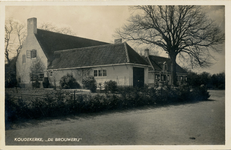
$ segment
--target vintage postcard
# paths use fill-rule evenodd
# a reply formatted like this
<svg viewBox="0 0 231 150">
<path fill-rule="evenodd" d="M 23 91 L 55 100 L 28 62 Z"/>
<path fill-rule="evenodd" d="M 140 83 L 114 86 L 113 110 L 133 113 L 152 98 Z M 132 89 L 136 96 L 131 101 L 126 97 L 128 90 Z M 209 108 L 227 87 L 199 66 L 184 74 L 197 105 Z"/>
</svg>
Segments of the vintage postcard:
<svg viewBox="0 0 231 150">
<path fill-rule="evenodd" d="M 104 1 L 106 2 L 69 2 L 65 3 L 59 2 L 1 2 L 1 45 L 2 53 L 1 116 L 1 149 L 49 149 L 54 147 L 64 149 L 150 149 L 231 149 L 229 97 L 229 85 L 228 80 L 230 72 L 227 66 L 229 53 L 228 44 L 230 31 L 229 26 L 230 2 L 224 1 L 164 2 L 150 2 L 124 1 L 120 3 Z"/>
</svg>

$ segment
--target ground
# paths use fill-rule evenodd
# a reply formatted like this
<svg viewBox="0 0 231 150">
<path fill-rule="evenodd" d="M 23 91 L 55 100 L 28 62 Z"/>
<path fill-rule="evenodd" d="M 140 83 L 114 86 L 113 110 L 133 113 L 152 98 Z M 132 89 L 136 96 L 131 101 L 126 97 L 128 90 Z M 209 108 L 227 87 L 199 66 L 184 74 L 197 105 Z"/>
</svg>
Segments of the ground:
<svg viewBox="0 0 231 150">
<path fill-rule="evenodd" d="M 146 107 L 139 109 L 134 109 L 125 111 L 101 113 L 88 115 L 76 116 L 71 116 L 62 118 L 38 120 L 30 121 L 13 125 L 12 129 L 6 130 L 6 145 L 225 145 L 225 91 L 214 91 L 210 91 L 211 96 L 208 101 L 204 101 L 192 103 L 173 105 L 158 107 Z M 17 138 L 43 138 L 43 142 L 24 142 L 14 141 Z M 77 141 L 71 142 L 59 142 L 55 141 L 55 138 L 78 138 Z M 53 138 L 53 141 L 49 142 L 45 141 L 49 138 Z"/>
</svg>

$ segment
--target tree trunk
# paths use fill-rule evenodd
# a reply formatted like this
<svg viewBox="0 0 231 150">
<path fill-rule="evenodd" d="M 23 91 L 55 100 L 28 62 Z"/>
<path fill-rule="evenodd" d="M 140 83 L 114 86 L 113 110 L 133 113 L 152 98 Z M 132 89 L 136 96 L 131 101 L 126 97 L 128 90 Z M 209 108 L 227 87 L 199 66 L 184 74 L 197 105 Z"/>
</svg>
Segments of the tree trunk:
<svg viewBox="0 0 231 150">
<path fill-rule="evenodd" d="M 176 54 L 174 53 L 175 54 L 170 54 L 171 64 L 171 85 L 176 86 L 177 84 L 176 69 Z"/>
</svg>

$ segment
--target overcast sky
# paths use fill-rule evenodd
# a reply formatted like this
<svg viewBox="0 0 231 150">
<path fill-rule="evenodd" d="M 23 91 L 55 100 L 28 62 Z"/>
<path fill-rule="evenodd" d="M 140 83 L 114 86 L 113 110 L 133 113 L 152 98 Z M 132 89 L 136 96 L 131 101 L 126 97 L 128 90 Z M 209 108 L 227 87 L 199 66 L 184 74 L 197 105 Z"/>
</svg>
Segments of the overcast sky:
<svg viewBox="0 0 231 150">
<path fill-rule="evenodd" d="M 114 39 L 115 30 L 125 24 L 127 20 L 132 13 L 127 6 L 7 6 L 5 9 L 5 14 L 6 20 L 10 18 L 14 19 L 24 24 L 26 24 L 27 19 L 33 17 L 37 18 L 38 27 L 43 23 L 51 23 L 59 27 L 68 27 L 72 29 L 77 36 L 106 42 L 113 43 Z M 204 11 L 208 12 L 208 16 L 215 20 L 217 24 L 221 27 L 223 31 L 225 30 L 224 25 L 225 18 L 224 13 L 224 6 L 210 6 L 208 7 L 204 7 Z M 214 65 L 212 67 L 204 69 L 193 69 L 198 72 L 206 71 L 212 73 L 217 73 L 225 71 L 225 54 L 224 45 L 220 47 L 223 49 L 222 53 L 218 53 L 214 54 L 216 61 L 214 61 Z M 141 47 L 138 47 L 129 43 L 135 50 L 139 51 Z M 159 51 L 158 55 L 166 56 L 164 52 Z"/>
</svg>

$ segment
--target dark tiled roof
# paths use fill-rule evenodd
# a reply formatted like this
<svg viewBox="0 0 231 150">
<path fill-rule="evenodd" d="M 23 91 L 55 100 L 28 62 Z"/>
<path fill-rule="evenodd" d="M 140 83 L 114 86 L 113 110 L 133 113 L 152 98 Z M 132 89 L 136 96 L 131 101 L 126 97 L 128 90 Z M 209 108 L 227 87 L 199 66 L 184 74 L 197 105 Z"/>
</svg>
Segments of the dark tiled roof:
<svg viewBox="0 0 231 150">
<path fill-rule="evenodd" d="M 156 71 L 162 71 L 163 63 L 166 62 L 167 66 L 167 71 L 170 72 L 171 66 L 171 62 L 170 58 L 168 58 L 157 56 L 149 55 L 149 59 L 153 66 Z M 176 72 L 181 73 L 187 73 L 186 71 L 177 64 L 176 67 Z"/>
<path fill-rule="evenodd" d="M 79 67 L 93 66 L 100 65 L 115 64 L 128 63 L 127 55 L 129 57 L 130 63 L 149 65 L 146 61 L 144 61 L 142 57 L 139 56 L 130 46 L 125 43 L 120 43 L 122 44 L 109 44 L 100 46 L 96 46 L 83 48 L 77 48 L 68 50 L 56 51 L 55 54 L 57 56 L 51 63 L 48 67 L 50 69 L 66 68 Z M 127 48 L 127 53 L 126 51 Z"/>
<path fill-rule="evenodd" d="M 54 51 L 69 49 L 76 48 L 80 48 L 85 47 L 102 45 L 109 44 L 109 43 L 102 42 L 89 39 L 82 38 L 74 36 L 57 33 L 40 29 L 37 29 L 37 34 L 35 34 L 36 37 L 41 46 L 44 51 L 45 55 L 47 56 L 48 60 L 52 60 Z"/>
<path fill-rule="evenodd" d="M 141 57 L 149 64 L 149 62 L 147 58 L 148 57 L 142 56 Z M 152 69 L 151 65 L 149 65 L 148 70 L 149 71 L 153 71 L 153 67 Z"/>
<path fill-rule="evenodd" d="M 127 46 L 127 48 L 129 60 L 131 63 L 144 64 L 150 65 L 149 64 L 149 63 L 144 60 L 137 52 L 132 49 L 129 45 L 125 43 Z"/>
</svg>

